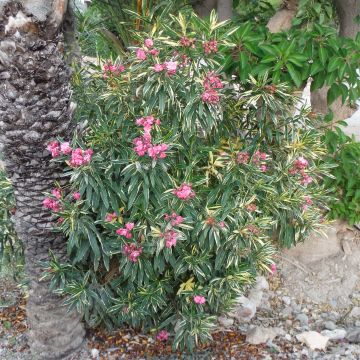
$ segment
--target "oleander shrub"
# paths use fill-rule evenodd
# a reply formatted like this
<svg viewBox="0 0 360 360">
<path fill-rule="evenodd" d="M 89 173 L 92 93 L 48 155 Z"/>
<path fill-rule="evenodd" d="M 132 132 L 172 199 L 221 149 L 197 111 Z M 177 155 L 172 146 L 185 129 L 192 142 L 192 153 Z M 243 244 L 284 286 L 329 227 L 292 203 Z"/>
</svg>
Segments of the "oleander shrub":
<svg viewBox="0 0 360 360">
<path fill-rule="evenodd" d="M 15 213 L 15 201 L 13 193 L 13 189 L 11 183 L 7 177 L 5 172 L 0 166 L 0 273 L 3 273 L 7 275 L 11 275 L 14 279 L 18 280 L 23 270 L 24 259 L 23 248 L 21 243 L 15 231 L 13 223 L 11 220 L 11 216 Z"/>
<path fill-rule="evenodd" d="M 119 59 L 104 59 L 101 67 L 94 65 L 91 71 L 81 70 L 76 78 L 75 91 L 81 110 L 78 114 L 79 130 L 71 144 L 59 138 L 47 145 L 55 161 L 65 162 L 70 185 L 62 188 L 55 186 L 54 191 L 45 198 L 44 206 L 55 214 L 56 228 L 68 237 L 69 263 L 61 263 L 54 257 L 47 265 L 46 277 L 51 278 L 51 286 L 66 297 L 66 304 L 81 311 L 89 325 L 122 326 L 126 324 L 140 329 L 159 331 L 157 341 L 165 341 L 173 335 L 173 347 L 193 349 L 198 343 L 208 341 L 216 324 L 216 316 L 231 309 L 236 299 L 253 281 L 257 274 L 275 271 L 274 255 L 278 244 L 287 245 L 303 239 L 309 232 L 322 226 L 327 194 L 322 184 L 329 167 L 323 160 L 324 150 L 317 127 L 318 119 L 306 109 L 301 109 L 297 116 L 292 115 L 295 98 L 284 84 L 273 85 L 266 77 L 250 78 L 246 91 L 222 72 L 220 47 L 226 46 L 227 33 L 213 14 L 208 22 L 192 15 L 188 18 L 180 16 L 146 34 L 139 33 L 140 45 Z"/>
</svg>

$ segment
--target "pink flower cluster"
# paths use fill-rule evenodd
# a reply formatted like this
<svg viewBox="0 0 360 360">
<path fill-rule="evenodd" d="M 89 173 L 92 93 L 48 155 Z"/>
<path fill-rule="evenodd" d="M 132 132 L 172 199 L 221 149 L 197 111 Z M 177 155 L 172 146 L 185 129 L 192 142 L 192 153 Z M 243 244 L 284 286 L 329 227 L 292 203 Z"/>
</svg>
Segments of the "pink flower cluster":
<svg viewBox="0 0 360 360">
<path fill-rule="evenodd" d="M 277 271 L 277 267 L 275 263 L 273 264 L 271 264 L 270 271 L 273 276 Z"/>
<path fill-rule="evenodd" d="M 208 217 L 205 221 L 209 226 L 213 227 L 217 226 L 223 229 L 224 227 L 225 229 L 225 222 L 223 221 L 217 222 L 215 218 L 213 217 Z"/>
<path fill-rule="evenodd" d="M 166 214 L 164 216 L 165 221 L 170 221 L 170 224 L 173 226 L 177 226 L 181 224 L 184 220 L 184 218 L 183 217 L 179 215 L 174 212 L 170 215 Z"/>
<path fill-rule="evenodd" d="M 60 188 L 56 188 L 52 190 L 52 195 L 57 199 L 61 199 L 62 195 L 62 192 Z"/>
<path fill-rule="evenodd" d="M 47 148 L 51 153 L 52 157 L 57 157 L 61 155 L 67 155 L 71 153 L 72 152 L 72 148 L 70 146 L 69 142 L 65 142 L 60 144 L 58 141 L 53 141 L 48 144 Z"/>
<path fill-rule="evenodd" d="M 77 201 L 81 199 L 81 196 L 79 192 L 74 192 L 72 196 L 73 196 L 73 199 Z"/>
<path fill-rule="evenodd" d="M 60 210 L 60 205 L 57 200 L 49 198 L 45 198 L 43 201 L 43 206 L 47 209 L 52 211 L 57 212 Z"/>
<path fill-rule="evenodd" d="M 192 189 L 192 185 L 191 184 L 183 183 L 181 186 L 173 190 L 173 194 L 180 199 L 186 201 L 194 197 L 195 197 L 195 193 Z"/>
<path fill-rule="evenodd" d="M 248 152 L 244 151 L 237 153 L 237 158 L 236 160 L 238 164 L 248 164 L 250 159 L 250 156 Z"/>
<path fill-rule="evenodd" d="M 301 178 L 300 183 L 305 186 L 306 186 L 313 182 L 313 178 L 308 174 L 305 171 L 306 168 L 308 168 L 309 164 L 308 160 L 303 157 L 299 157 L 294 161 L 294 165 L 293 167 L 289 169 L 289 173 L 292 175 L 300 174 L 302 179 Z"/>
<path fill-rule="evenodd" d="M 162 238 L 163 236 L 165 240 L 165 244 L 167 248 L 175 247 L 177 242 L 178 234 L 176 231 L 172 230 L 167 230 L 163 235 L 162 233 Z"/>
<path fill-rule="evenodd" d="M 47 148 L 51 153 L 53 158 L 63 155 L 67 155 L 71 154 L 70 166 L 75 167 L 88 164 L 91 160 L 93 153 L 92 149 L 83 150 L 79 148 L 72 149 L 69 142 L 64 142 L 60 144 L 58 141 L 54 141 L 48 144 Z"/>
<path fill-rule="evenodd" d="M 159 72 L 166 71 L 166 74 L 169 76 L 175 75 L 177 71 L 177 69 L 178 63 L 175 61 L 167 61 L 169 62 L 160 63 L 156 63 L 153 68 L 155 72 Z"/>
<path fill-rule="evenodd" d="M 253 212 L 257 210 L 257 207 L 255 203 L 251 203 L 246 206 L 246 210 L 250 212 Z"/>
<path fill-rule="evenodd" d="M 70 162 L 70 166 L 74 167 L 78 167 L 80 166 L 89 164 L 91 160 L 93 154 L 93 150 L 91 149 L 83 150 L 79 148 L 77 148 L 72 150 Z"/>
<path fill-rule="evenodd" d="M 211 104 L 216 104 L 220 101 L 220 97 L 216 90 L 219 89 L 223 88 L 223 84 L 220 79 L 218 75 L 213 72 L 209 72 L 206 76 L 203 82 L 203 85 L 205 90 L 202 94 L 201 97 L 203 102 Z"/>
<path fill-rule="evenodd" d="M 198 295 L 197 295 L 193 297 L 194 302 L 197 304 L 205 304 L 206 300 L 204 296 Z"/>
<path fill-rule="evenodd" d="M 249 225 L 248 225 L 246 229 L 251 233 L 255 235 L 258 235 L 260 232 L 260 230 L 255 226 L 251 224 Z"/>
<path fill-rule="evenodd" d="M 154 44 L 152 39 L 148 38 L 144 40 L 144 43 L 145 49 L 139 48 L 136 51 L 136 55 L 137 59 L 142 61 L 147 59 L 147 54 L 149 54 L 153 56 L 157 56 L 159 54 L 159 50 L 154 48 L 153 47 Z"/>
<path fill-rule="evenodd" d="M 313 202 L 309 196 L 305 196 L 304 198 L 305 202 L 302 207 L 304 211 L 306 211 L 310 205 L 311 206 L 313 203 Z"/>
<path fill-rule="evenodd" d="M 118 216 L 117 215 L 114 211 L 113 213 L 110 213 L 106 214 L 105 219 L 106 222 L 112 222 L 117 219 Z"/>
<path fill-rule="evenodd" d="M 125 69 L 124 65 L 121 64 L 117 65 L 112 64 L 112 63 L 113 62 L 109 61 L 103 65 L 103 78 L 108 78 L 110 74 L 111 75 L 117 76 L 119 75 L 125 71 Z"/>
<path fill-rule="evenodd" d="M 167 341 L 169 337 L 169 333 L 165 330 L 161 330 L 157 335 L 156 338 L 158 341 L 165 342 Z"/>
<path fill-rule="evenodd" d="M 182 37 L 179 42 L 180 45 L 184 47 L 188 47 L 195 48 L 195 40 L 194 38 Z"/>
<path fill-rule="evenodd" d="M 134 227 L 134 223 L 126 223 L 124 228 L 117 229 L 116 232 L 117 235 L 125 236 L 127 239 L 131 239 L 132 238 L 132 234 L 131 232 Z"/>
<path fill-rule="evenodd" d="M 144 130 L 144 135 L 133 140 L 134 147 L 134 151 L 136 152 L 138 156 L 144 156 L 147 154 L 153 159 L 155 160 L 159 158 L 163 159 L 167 157 L 166 151 L 168 148 L 168 144 L 161 144 L 155 145 L 151 143 L 151 132 L 153 125 L 160 125 L 160 120 L 156 119 L 152 116 L 146 116 L 136 120 L 136 124 L 139 126 L 143 126 Z"/>
<path fill-rule="evenodd" d="M 217 53 L 218 52 L 218 48 L 217 45 L 218 45 L 216 40 L 209 40 L 211 41 L 207 41 L 203 42 L 203 47 L 205 54 Z"/>
<path fill-rule="evenodd" d="M 135 242 L 130 244 L 125 244 L 123 248 L 123 252 L 124 254 L 131 262 L 136 263 L 138 259 L 138 258 L 141 254 L 143 249 L 141 246 L 136 246 Z"/>
</svg>

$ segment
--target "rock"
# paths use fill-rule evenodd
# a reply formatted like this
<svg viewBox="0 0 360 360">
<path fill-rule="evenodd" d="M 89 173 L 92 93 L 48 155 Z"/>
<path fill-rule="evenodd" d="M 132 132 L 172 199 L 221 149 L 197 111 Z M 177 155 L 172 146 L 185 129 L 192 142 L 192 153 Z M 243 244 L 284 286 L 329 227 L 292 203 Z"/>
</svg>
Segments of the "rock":
<svg viewBox="0 0 360 360">
<path fill-rule="evenodd" d="M 301 326 L 308 326 L 308 316 L 305 314 L 301 313 L 296 316 L 296 320 L 298 320 L 299 321 Z"/>
<path fill-rule="evenodd" d="M 256 310 L 256 304 L 245 296 L 241 296 L 236 299 L 237 304 L 232 312 L 227 314 L 228 316 L 236 319 L 240 322 L 248 322 L 255 316 Z"/>
<path fill-rule="evenodd" d="M 296 335 L 297 340 L 301 342 L 306 344 L 310 349 L 311 350 L 319 349 L 320 350 L 325 350 L 328 342 L 329 338 L 315 331 L 307 331 L 309 332 L 304 332 L 300 334 Z"/>
<path fill-rule="evenodd" d="M 283 296 L 282 299 L 282 300 L 284 303 L 285 304 L 289 306 L 291 303 L 291 298 L 287 296 Z"/>
<path fill-rule="evenodd" d="M 292 327 L 293 323 L 293 321 L 289 319 L 288 318 L 285 322 L 286 327 Z"/>
<path fill-rule="evenodd" d="M 231 327 L 234 323 L 234 320 L 231 318 L 229 318 L 224 316 L 220 316 L 222 317 L 218 317 L 218 321 L 221 326 L 225 328 Z"/>
<path fill-rule="evenodd" d="M 293 311 L 291 307 L 288 307 L 284 308 L 281 312 L 281 316 L 285 318 L 289 317 L 292 313 Z"/>
<path fill-rule="evenodd" d="M 360 343 L 360 328 L 356 327 L 358 328 L 351 329 L 353 330 L 348 331 L 348 333 L 346 337 L 347 340 L 352 343 Z"/>
<path fill-rule="evenodd" d="M 339 230 L 344 228 L 344 221 L 335 221 L 326 231 L 326 237 L 322 234 L 318 234 L 314 232 L 305 242 L 297 244 L 296 246 L 288 250 L 285 250 L 284 253 L 286 257 L 291 258 L 300 263 L 307 264 L 318 262 L 322 259 L 330 257 L 343 252 L 340 239 L 337 234 Z"/>
<path fill-rule="evenodd" d="M 329 340 L 340 340 L 345 338 L 347 333 L 345 329 L 336 329 L 332 330 L 324 330 L 320 333 L 324 336 L 329 338 Z"/>
<path fill-rule="evenodd" d="M 290 334 L 286 334 L 284 337 L 285 340 L 290 341 L 291 341 L 292 338 Z"/>
<path fill-rule="evenodd" d="M 259 276 L 256 278 L 256 282 L 255 285 L 253 289 L 260 290 L 267 290 L 269 289 L 269 285 L 268 282 L 264 276 Z"/>
<path fill-rule="evenodd" d="M 275 328 L 277 327 L 271 328 L 272 327 L 267 328 L 260 326 L 256 326 L 250 329 L 249 329 L 246 335 L 246 342 L 247 342 L 251 344 L 260 344 L 265 343 L 269 341 L 272 341 L 276 336 L 284 334 L 284 331 L 280 328 Z"/>
<path fill-rule="evenodd" d="M 325 329 L 330 330 L 335 330 L 336 328 L 336 324 L 332 321 L 325 321 L 324 324 Z"/>
<path fill-rule="evenodd" d="M 355 306 L 357 307 L 352 308 L 351 313 L 350 311 L 349 317 L 360 318 L 360 307 L 359 307 Z"/>
<path fill-rule="evenodd" d="M 91 349 L 91 355 L 93 359 L 98 359 L 99 357 L 99 350 L 95 348 Z"/>
</svg>

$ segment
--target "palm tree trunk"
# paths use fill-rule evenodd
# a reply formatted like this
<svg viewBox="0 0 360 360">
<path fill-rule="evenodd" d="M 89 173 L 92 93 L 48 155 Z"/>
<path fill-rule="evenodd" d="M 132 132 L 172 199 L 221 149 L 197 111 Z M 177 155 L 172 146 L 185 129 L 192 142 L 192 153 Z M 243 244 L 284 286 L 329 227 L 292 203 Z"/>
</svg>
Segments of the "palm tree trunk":
<svg viewBox="0 0 360 360">
<path fill-rule="evenodd" d="M 70 101 L 70 90 L 69 86 L 70 72 L 64 60 L 64 46 L 61 28 L 67 5 L 67 0 L 46 0 L 40 7 L 38 1 L 19 2 L 9 0 L 0 6 L 0 95 L 0 138 L 6 171 L 13 184 L 17 209 L 14 217 L 16 230 L 25 247 L 26 270 L 29 281 L 29 297 L 27 307 L 29 330 L 29 344 L 36 359 L 64 359 L 82 344 L 84 336 L 84 330 L 77 313 L 68 313 L 66 308 L 61 305 L 61 299 L 50 292 L 48 282 L 39 280 L 41 273 L 39 262 L 48 259 L 49 248 L 61 259 L 66 258 L 66 240 L 61 234 L 52 232 L 53 224 L 51 214 L 42 207 L 43 192 L 50 192 L 54 185 L 54 181 L 60 179 L 63 165 L 50 162 L 50 154 L 45 150 L 48 142 L 57 137 L 70 138 L 73 128 L 71 120 L 74 107 Z"/>
</svg>

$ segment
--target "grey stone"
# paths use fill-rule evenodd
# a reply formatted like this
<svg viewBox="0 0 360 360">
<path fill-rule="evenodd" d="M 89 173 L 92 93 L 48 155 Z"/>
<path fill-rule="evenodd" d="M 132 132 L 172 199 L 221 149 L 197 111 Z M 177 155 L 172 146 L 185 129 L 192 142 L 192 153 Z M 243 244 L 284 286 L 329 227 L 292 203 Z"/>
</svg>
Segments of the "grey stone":
<svg viewBox="0 0 360 360">
<path fill-rule="evenodd" d="M 285 303 L 283 304 L 290 305 L 291 303 L 291 298 L 287 296 L 283 296 L 282 299 L 282 301 Z"/>
<path fill-rule="evenodd" d="M 292 314 L 293 310 L 291 307 L 288 307 L 284 308 L 281 312 L 281 316 L 284 317 L 288 317 Z"/>
<path fill-rule="evenodd" d="M 356 307 L 358 306 L 354 307 L 351 311 L 349 315 L 349 317 L 360 318 L 360 307 Z"/>
<path fill-rule="evenodd" d="M 345 338 L 347 334 L 346 330 L 344 329 L 335 329 L 333 330 L 324 330 L 320 333 L 323 335 L 327 337 L 331 340 L 341 340 Z"/>
<path fill-rule="evenodd" d="M 221 326 L 226 327 L 224 328 L 230 327 L 234 324 L 234 320 L 231 318 L 229 318 L 225 316 L 220 316 L 222 317 L 218 317 L 218 321 Z"/>
<path fill-rule="evenodd" d="M 358 327 L 356 328 L 351 329 L 353 330 L 349 330 L 347 335 L 346 338 L 349 342 L 354 343 L 360 343 L 360 328 Z"/>
<path fill-rule="evenodd" d="M 325 329 L 329 330 L 333 330 L 336 329 L 336 324 L 332 321 L 325 321 L 324 324 Z"/>
<path fill-rule="evenodd" d="M 299 321 L 301 326 L 307 326 L 308 324 L 308 316 L 305 314 L 301 313 L 296 316 L 296 320 L 298 320 Z"/>
<path fill-rule="evenodd" d="M 260 344 L 265 343 L 269 341 L 272 341 L 276 336 L 284 334 L 284 332 L 281 328 L 271 327 L 267 328 L 260 326 L 256 326 L 250 329 L 249 329 L 246 335 L 246 340 L 248 343 L 255 344 Z"/>
</svg>

